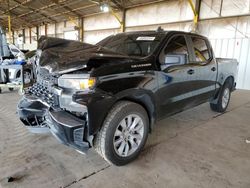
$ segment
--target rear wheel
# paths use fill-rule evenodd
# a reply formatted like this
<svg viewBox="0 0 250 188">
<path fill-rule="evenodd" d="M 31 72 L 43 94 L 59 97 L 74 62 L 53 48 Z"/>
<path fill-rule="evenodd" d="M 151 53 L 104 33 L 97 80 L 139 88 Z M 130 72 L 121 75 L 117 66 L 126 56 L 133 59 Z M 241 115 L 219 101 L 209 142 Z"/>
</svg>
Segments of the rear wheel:
<svg viewBox="0 0 250 188">
<path fill-rule="evenodd" d="M 97 151 L 103 158 L 109 162 L 119 166 L 124 165 L 132 161 L 137 157 L 144 146 L 146 142 L 148 134 L 149 128 L 149 122 L 147 113 L 143 107 L 135 103 L 126 101 L 123 101 L 116 104 L 112 109 L 106 118 L 102 128 L 95 138 L 95 147 Z"/>
<path fill-rule="evenodd" d="M 210 107 L 213 111 L 220 112 L 225 112 L 226 108 L 227 109 L 231 96 L 231 84 L 230 86 L 229 82 L 226 82 L 223 87 L 219 95 L 219 97 L 217 103 L 213 104 L 215 103 L 210 103 Z"/>
</svg>

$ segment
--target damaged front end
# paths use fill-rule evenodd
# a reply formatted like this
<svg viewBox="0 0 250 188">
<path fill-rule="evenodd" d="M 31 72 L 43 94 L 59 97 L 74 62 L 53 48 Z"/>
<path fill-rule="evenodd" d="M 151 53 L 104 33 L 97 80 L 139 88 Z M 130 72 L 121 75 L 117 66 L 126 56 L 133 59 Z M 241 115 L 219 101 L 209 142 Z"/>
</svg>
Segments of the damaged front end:
<svg viewBox="0 0 250 188">
<path fill-rule="evenodd" d="M 23 123 L 31 132 L 36 133 L 41 133 L 50 132 L 62 143 L 66 145 L 70 146 L 79 151 L 85 153 L 88 148 L 89 150 L 90 144 L 86 135 L 87 114 L 87 110 L 86 106 L 76 103 L 72 101 L 72 95 L 77 91 L 70 84 L 68 88 L 63 85 L 65 81 L 64 76 L 59 77 L 53 76 L 45 69 L 41 69 L 39 72 L 37 83 L 31 87 L 27 89 L 25 94 L 18 104 L 18 112 L 20 119 Z M 85 77 L 89 76 L 86 73 Z"/>
<path fill-rule="evenodd" d="M 62 39 L 47 37 L 41 37 L 38 42 L 37 59 L 37 82 L 31 87 L 27 89 L 24 96 L 20 101 L 18 105 L 18 113 L 21 120 L 30 131 L 40 133 L 49 131 L 59 140 L 63 143 L 72 147 L 84 153 L 92 144 L 93 136 L 96 132 L 101 124 L 105 114 L 94 115 L 99 110 L 98 107 L 93 110 L 93 106 L 98 103 L 103 108 L 109 108 L 111 104 L 106 105 L 111 99 L 107 96 L 107 101 L 102 100 L 104 95 L 101 93 L 93 95 L 96 85 L 96 78 L 91 78 L 97 75 L 92 72 L 99 70 L 99 77 L 104 72 L 106 73 L 114 70 L 104 65 L 109 65 L 112 63 L 116 65 L 116 72 L 121 71 L 120 66 L 117 62 L 123 63 L 127 61 L 127 56 L 122 55 L 96 45 L 94 45 Z M 90 95 L 98 101 L 91 99 Z M 82 99 L 77 99 L 79 94 Z"/>
</svg>

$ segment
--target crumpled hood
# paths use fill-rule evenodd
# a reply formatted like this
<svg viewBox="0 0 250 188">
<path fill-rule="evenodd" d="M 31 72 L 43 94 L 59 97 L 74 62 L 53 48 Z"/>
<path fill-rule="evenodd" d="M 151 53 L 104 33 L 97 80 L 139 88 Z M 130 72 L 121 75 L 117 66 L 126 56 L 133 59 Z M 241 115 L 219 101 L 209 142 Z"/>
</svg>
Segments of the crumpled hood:
<svg viewBox="0 0 250 188">
<path fill-rule="evenodd" d="M 93 45 L 76 41 L 69 40 L 57 38 L 49 37 L 42 36 L 38 41 L 38 47 L 42 52 L 39 58 L 39 67 L 48 69 L 50 73 L 59 74 L 70 72 L 88 67 L 90 60 L 96 59 L 100 60 L 101 59 L 108 59 L 125 60 L 123 59 L 130 60 L 129 56 L 123 55 L 120 54 L 97 45 Z M 104 63 L 108 61 L 103 61 Z"/>
</svg>

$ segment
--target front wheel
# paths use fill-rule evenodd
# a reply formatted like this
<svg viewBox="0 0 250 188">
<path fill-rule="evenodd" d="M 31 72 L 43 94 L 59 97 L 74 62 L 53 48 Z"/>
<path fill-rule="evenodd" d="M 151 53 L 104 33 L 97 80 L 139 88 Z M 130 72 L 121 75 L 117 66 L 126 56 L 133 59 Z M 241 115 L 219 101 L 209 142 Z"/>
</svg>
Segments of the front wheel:
<svg viewBox="0 0 250 188">
<path fill-rule="evenodd" d="M 227 108 L 230 101 L 231 95 L 231 87 L 229 83 L 227 81 L 222 88 L 221 93 L 220 91 L 219 97 L 217 103 L 213 104 L 215 103 L 210 103 L 210 107 L 213 111 L 220 112 L 225 112 L 225 111 Z"/>
<path fill-rule="evenodd" d="M 104 122 L 103 126 L 100 131 L 97 135 L 95 139 L 95 147 L 97 151 L 103 158 L 109 162 L 119 166 L 124 165 L 132 161 L 137 157 L 144 146 L 146 142 L 149 130 L 149 121 L 147 113 L 143 107 L 135 103 L 127 101 L 123 101 L 117 103 L 112 109 L 106 118 Z"/>
</svg>

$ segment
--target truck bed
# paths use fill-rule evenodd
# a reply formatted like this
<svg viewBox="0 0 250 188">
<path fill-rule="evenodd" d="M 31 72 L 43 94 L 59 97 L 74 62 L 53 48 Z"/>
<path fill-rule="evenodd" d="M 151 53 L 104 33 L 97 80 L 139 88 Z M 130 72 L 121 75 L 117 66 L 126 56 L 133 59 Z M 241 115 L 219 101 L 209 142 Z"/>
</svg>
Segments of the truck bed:
<svg viewBox="0 0 250 188">
<path fill-rule="evenodd" d="M 216 58 L 216 60 L 218 64 L 218 80 L 220 83 L 220 80 L 224 80 L 224 78 L 226 78 L 231 75 L 235 75 L 235 78 L 237 78 L 237 75 L 234 74 L 238 72 L 237 70 L 238 68 L 238 61 L 236 59 L 226 58 Z"/>
</svg>

